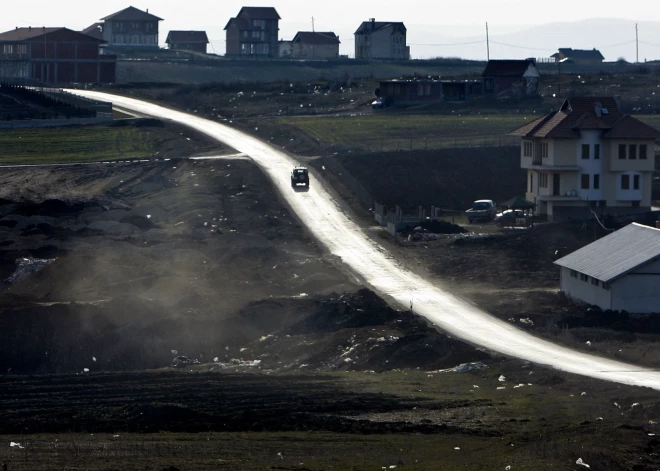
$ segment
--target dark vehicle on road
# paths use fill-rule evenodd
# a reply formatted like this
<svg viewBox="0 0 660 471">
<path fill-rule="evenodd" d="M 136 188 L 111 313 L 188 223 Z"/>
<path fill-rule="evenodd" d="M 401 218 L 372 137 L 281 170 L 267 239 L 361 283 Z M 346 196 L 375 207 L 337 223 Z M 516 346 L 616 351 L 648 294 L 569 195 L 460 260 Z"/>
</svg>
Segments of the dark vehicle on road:
<svg viewBox="0 0 660 471">
<path fill-rule="evenodd" d="M 295 167 L 291 173 L 291 186 L 295 188 L 299 185 L 302 185 L 309 188 L 309 176 L 308 169 L 304 167 Z"/>
</svg>

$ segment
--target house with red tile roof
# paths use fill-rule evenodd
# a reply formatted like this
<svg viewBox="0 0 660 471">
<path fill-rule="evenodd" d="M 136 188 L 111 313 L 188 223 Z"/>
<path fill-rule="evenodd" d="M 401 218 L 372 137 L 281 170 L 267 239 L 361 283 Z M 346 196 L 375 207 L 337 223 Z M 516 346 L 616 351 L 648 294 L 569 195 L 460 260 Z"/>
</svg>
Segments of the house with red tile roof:
<svg viewBox="0 0 660 471">
<path fill-rule="evenodd" d="M 633 214 L 650 210 L 652 177 L 655 166 L 655 140 L 660 137 L 660 131 L 621 111 L 619 99 L 615 97 L 573 97 L 565 100 L 560 109 L 532 121 L 509 134 L 521 138 L 521 167 L 527 171 L 527 199 L 535 203 L 535 213 L 554 221 L 588 217 L 595 213 L 604 215 Z"/>
<path fill-rule="evenodd" d="M 280 17 L 275 8 L 271 7 L 242 7 L 237 16 L 230 19 L 225 27 L 226 35 L 226 55 L 230 56 L 251 57 L 279 57 L 279 23 Z"/>
</svg>

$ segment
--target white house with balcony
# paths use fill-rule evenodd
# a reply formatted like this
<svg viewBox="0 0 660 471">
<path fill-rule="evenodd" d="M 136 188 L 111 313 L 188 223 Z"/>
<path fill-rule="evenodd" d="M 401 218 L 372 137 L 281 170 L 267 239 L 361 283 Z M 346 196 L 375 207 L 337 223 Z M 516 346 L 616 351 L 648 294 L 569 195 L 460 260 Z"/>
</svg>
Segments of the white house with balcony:
<svg viewBox="0 0 660 471">
<path fill-rule="evenodd" d="M 561 291 L 569 298 L 608 310 L 627 311 L 633 313 L 660 313 L 660 229 L 633 223 L 556 261 L 555 264 L 560 267 Z"/>
<path fill-rule="evenodd" d="M 521 137 L 521 167 L 527 170 L 527 191 L 526 198 L 536 204 L 535 213 L 539 215 L 547 215 L 549 220 L 564 220 L 584 217 L 595 211 L 604 214 L 632 214 L 650 210 L 652 178 L 655 165 L 655 140 L 660 136 L 660 132 L 635 118 L 621 113 L 618 99 L 611 97 L 582 97 L 566 99 L 559 111 L 550 113 L 514 131 L 509 135 Z"/>
</svg>

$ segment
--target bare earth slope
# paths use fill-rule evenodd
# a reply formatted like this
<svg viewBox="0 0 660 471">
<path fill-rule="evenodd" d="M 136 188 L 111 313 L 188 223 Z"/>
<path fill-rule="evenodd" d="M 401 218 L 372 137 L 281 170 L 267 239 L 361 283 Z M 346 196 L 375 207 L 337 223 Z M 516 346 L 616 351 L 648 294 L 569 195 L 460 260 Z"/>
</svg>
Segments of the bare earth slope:
<svg viewBox="0 0 660 471">
<path fill-rule="evenodd" d="M 136 100 L 94 92 L 79 92 L 85 96 L 112 101 L 123 106 L 146 114 L 174 120 L 203 132 L 250 156 L 270 175 L 279 191 L 298 216 L 308 227 L 314 236 L 331 252 L 364 278 L 377 292 L 387 295 L 400 306 L 406 307 L 413 303 L 416 311 L 450 333 L 493 350 L 578 374 L 630 384 L 648 386 L 660 390 L 660 373 L 646 369 L 577 352 L 534 337 L 490 316 L 486 312 L 417 276 L 391 259 L 380 246 L 373 242 L 342 211 L 341 206 L 322 185 L 313 184 L 310 192 L 301 194 L 292 191 L 285 176 L 295 163 L 291 157 L 258 140 L 227 126 Z"/>
</svg>

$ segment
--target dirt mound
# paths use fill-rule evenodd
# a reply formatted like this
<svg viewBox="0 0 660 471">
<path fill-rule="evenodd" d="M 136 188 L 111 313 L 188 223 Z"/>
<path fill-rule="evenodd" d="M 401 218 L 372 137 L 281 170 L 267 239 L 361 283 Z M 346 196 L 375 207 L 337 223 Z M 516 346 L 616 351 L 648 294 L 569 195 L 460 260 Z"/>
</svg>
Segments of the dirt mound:
<svg viewBox="0 0 660 471">
<path fill-rule="evenodd" d="M 237 358 L 243 360 L 259 358 L 261 368 L 275 369 L 366 370 L 382 371 L 409 368 L 437 369 L 451 367 L 460 363 L 485 360 L 491 357 L 460 341 L 451 338 L 429 326 L 425 320 L 408 312 L 395 311 L 370 290 L 362 289 L 355 293 L 312 300 L 308 306 L 312 312 L 299 314 L 289 319 L 290 327 L 274 332 L 244 347 Z"/>
</svg>

